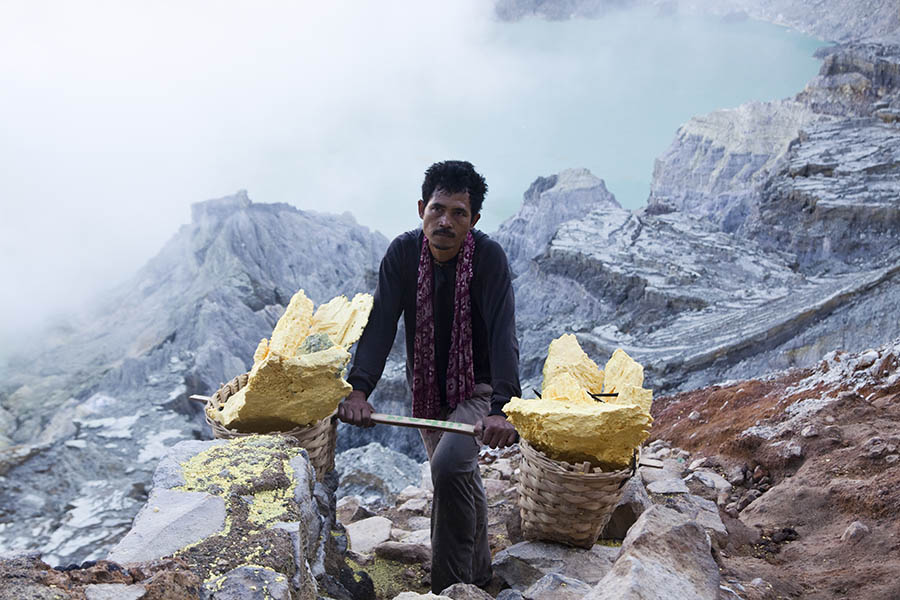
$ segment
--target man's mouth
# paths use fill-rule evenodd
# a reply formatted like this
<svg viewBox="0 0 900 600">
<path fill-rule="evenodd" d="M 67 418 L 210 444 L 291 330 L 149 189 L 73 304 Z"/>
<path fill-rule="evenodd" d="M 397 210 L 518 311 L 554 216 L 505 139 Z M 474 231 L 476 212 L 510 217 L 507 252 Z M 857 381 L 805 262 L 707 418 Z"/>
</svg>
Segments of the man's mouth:
<svg viewBox="0 0 900 600">
<path fill-rule="evenodd" d="M 443 236 L 452 238 L 456 236 L 455 235 L 452 230 L 440 229 L 439 230 L 435 230 L 432 235 L 437 236 Z"/>
</svg>

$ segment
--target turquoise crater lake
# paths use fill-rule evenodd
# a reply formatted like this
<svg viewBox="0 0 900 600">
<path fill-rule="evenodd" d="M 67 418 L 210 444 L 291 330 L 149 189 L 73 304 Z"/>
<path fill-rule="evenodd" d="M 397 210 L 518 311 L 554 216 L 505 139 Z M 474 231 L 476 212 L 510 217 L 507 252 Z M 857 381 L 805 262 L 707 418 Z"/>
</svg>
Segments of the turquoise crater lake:
<svg viewBox="0 0 900 600">
<path fill-rule="evenodd" d="M 678 127 L 693 116 L 754 101 L 772 100 L 794 96 L 817 73 L 820 63 L 812 54 L 823 42 L 777 26 L 750 20 L 728 20 L 624 11 L 596 20 L 549 21 L 533 18 L 511 23 L 493 22 L 482 31 L 480 40 L 484 63 L 473 67 L 472 81 L 465 81 L 465 69 L 450 67 L 445 89 L 465 87 L 472 98 L 442 92 L 441 84 L 425 81 L 422 99 L 387 106 L 384 113 L 353 117 L 353 125 L 334 141 L 332 158 L 339 154 L 349 164 L 364 165 L 370 146 L 359 147 L 359 132 L 382 143 L 379 175 L 359 174 L 373 187 L 371 203 L 347 201 L 358 221 L 391 236 L 418 223 L 413 205 L 424 165 L 444 157 L 469 159 L 484 173 L 491 188 L 479 227 L 490 232 L 519 208 L 523 192 L 536 177 L 572 167 L 586 167 L 603 180 L 625 208 L 637 208 L 646 204 L 654 161 L 673 140 Z M 257 198 L 270 197 L 263 190 L 255 189 Z"/>
</svg>

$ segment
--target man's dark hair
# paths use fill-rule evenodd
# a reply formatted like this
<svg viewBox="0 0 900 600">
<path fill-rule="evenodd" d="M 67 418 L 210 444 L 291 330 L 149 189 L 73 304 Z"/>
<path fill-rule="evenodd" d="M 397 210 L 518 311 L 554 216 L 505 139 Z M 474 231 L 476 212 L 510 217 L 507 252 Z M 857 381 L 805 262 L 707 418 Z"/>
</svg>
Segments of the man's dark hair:
<svg viewBox="0 0 900 600">
<path fill-rule="evenodd" d="M 451 194 L 467 192 L 469 196 L 472 215 L 479 214 L 488 188 L 485 179 L 474 168 L 472 164 L 466 161 L 451 160 L 435 163 L 426 170 L 424 181 L 422 185 L 422 200 L 427 204 L 436 190 Z"/>
</svg>

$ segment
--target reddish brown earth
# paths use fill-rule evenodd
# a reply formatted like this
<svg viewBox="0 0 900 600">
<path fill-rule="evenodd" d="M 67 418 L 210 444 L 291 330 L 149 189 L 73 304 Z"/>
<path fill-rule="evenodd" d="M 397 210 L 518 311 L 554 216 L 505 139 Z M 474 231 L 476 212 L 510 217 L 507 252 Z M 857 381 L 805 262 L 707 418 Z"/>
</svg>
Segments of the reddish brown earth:
<svg viewBox="0 0 900 600">
<path fill-rule="evenodd" d="M 772 487 L 736 515 L 749 531 L 726 517 L 732 535 L 729 546 L 718 555 L 724 582 L 739 582 L 745 589 L 737 594 L 750 600 L 775 598 L 900 600 L 900 341 L 879 350 L 856 354 L 834 353 L 813 369 L 791 371 L 771 379 L 736 382 L 654 400 L 653 439 L 663 439 L 697 457 L 713 457 L 724 474 L 742 466 L 770 478 Z M 845 532 L 855 520 L 868 527 L 868 533 L 846 539 Z"/>
</svg>

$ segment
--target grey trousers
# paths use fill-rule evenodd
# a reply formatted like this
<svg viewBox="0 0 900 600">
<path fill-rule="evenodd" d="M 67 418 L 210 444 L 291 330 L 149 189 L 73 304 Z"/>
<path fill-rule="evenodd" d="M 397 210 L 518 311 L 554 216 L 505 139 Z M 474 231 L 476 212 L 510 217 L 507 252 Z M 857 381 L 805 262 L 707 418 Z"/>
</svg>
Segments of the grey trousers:
<svg viewBox="0 0 900 600">
<path fill-rule="evenodd" d="M 487 531 L 487 502 L 477 460 L 480 445 L 475 438 L 463 434 L 447 433 L 431 430 L 420 430 L 429 459 L 434 490 L 431 517 L 432 568 L 431 577 L 432 591 L 437 594 L 454 583 L 468 583 L 485 587 L 492 579 L 491 557 Z M 470 399 L 459 405 L 443 419 L 473 425 L 489 413 L 492 388 L 489 384 L 478 383 Z"/>
</svg>

